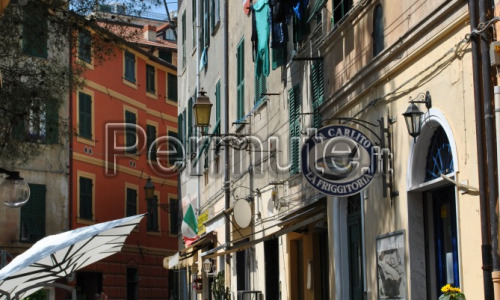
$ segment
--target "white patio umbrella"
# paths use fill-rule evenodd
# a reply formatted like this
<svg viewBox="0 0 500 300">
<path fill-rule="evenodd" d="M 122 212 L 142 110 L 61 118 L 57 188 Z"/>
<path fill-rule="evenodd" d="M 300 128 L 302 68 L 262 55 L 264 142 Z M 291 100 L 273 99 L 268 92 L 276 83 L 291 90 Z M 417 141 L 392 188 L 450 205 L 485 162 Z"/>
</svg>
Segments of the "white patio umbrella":
<svg viewBox="0 0 500 300">
<path fill-rule="evenodd" d="M 9 299 L 17 296 L 21 299 L 41 288 L 38 284 L 50 283 L 75 271 L 107 257 L 120 251 L 128 235 L 145 215 L 138 215 L 84 227 L 43 238 L 26 251 L 12 260 L 7 266 L 0 270 L 0 299 Z"/>
</svg>

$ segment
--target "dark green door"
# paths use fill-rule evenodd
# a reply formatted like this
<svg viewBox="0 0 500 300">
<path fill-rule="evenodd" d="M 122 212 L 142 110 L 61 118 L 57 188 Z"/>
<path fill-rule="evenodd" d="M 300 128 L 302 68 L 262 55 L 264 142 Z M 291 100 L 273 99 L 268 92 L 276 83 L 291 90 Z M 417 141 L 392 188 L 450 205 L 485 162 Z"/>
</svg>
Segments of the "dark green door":
<svg viewBox="0 0 500 300">
<path fill-rule="evenodd" d="M 348 238 L 349 269 L 349 286 L 350 300 L 363 300 L 363 272 L 362 255 L 361 222 L 360 197 L 357 195 L 348 198 L 348 214 L 347 218 Z"/>
</svg>

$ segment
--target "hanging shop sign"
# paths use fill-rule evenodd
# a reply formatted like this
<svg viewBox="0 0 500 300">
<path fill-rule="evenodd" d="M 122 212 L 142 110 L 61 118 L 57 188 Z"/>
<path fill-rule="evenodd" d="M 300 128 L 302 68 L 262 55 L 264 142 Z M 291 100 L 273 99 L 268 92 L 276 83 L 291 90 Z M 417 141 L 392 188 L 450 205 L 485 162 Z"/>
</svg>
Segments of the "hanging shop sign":
<svg viewBox="0 0 500 300">
<path fill-rule="evenodd" d="M 358 193 L 367 187 L 371 182 L 376 172 L 377 162 L 376 147 L 362 132 L 350 127 L 337 125 L 324 127 L 320 129 L 304 143 L 301 152 L 302 163 L 301 161 L 302 172 L 309 184 L 322 193 L 333 196 L 350 196 Z"/>
</svg>

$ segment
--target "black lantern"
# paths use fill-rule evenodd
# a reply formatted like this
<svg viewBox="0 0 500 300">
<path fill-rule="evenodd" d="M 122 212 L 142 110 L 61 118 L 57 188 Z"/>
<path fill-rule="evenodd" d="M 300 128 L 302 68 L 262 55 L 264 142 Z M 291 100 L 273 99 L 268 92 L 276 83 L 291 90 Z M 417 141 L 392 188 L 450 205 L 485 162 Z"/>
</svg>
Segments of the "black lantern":
<svg viewBox="0 0 500 300">
<path fill-rule="evenodd" d="M 411 100 L 410 96 L 410 104 L 405 113 L 403 113 L 409 135 L 413 137 L 415 142 L 420 133 L 421 133 L 422 119 L 423 112 L 419 110 L 418 106 L 414 103 L 425 103 L 427 109 L 430 109 L 432 106 L 430 94 L 428 91 L 424 94 L 420 94 L 417 98 L 424 99 L 422 100 Z"/>
<path fill-rule="evenodd" d="M 195 126 L 200 127 L 208 127 L 210 123 L 210 117 L 212 104 L 209 99 L 209 97 L 205 95 L 207 93 L 202 90 L 198 93 L 200 94 L 197 98 L 195 104 L 194 103 L 193 108 L 195 119 Z"/>
<path fill-rule="evenodd" d="M 421 121 L 423 113 L 418 108 L 414 103 L 411 103 L 407 110 L 403 115 L 404 116 L 408 132 L 414 139 L 416 142 L 416 138 L 420 135 L 421 129 Z"/>
<path fill-rule="evenodd" d="M 154 193 L 155 187 L 151 180 L 151 176 L 150 178 L 149 176 L 144 187 L 145 192 L 146 200 L 155 198 L 154 197 Z"/>
</svg>

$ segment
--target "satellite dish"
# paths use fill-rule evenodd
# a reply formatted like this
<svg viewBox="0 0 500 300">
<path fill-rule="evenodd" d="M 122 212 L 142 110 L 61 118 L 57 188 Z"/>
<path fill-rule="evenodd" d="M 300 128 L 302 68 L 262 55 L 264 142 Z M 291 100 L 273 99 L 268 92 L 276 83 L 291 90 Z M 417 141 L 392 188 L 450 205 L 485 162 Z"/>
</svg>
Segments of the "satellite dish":
<svg viewBox="0 0 500 300">
<path fill-rule="evenodd" d="M 239 200 L 235 203 L 233 212 L 235 221 L 237 225 L 241 228 L 245 228 L 249 226 L 251 222 L 252 218 L 251 206 L 250 205 L 246 200 L 240 199 L 242 200 Z"/>
</svg>

